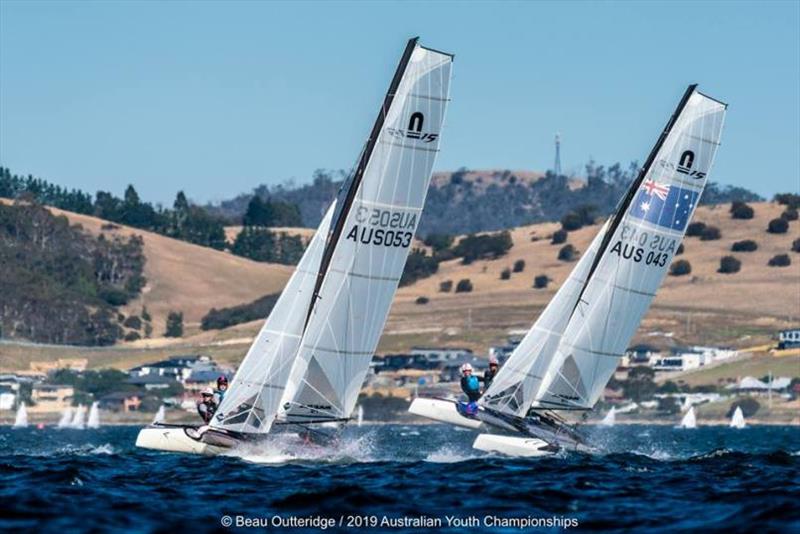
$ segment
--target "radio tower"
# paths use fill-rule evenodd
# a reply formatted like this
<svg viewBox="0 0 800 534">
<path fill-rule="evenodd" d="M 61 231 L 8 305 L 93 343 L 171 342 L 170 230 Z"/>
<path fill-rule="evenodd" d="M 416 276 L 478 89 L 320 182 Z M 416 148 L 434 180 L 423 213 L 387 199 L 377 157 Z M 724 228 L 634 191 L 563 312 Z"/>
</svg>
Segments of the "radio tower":
<svg viewBox="0 0 800 534">
<path fill-rule="evenodd" d="M 557 176 L 561 176 L 562 172 L 561 168 L 560 151 L 560 134 L 556 132 L 555 137 L 555 153 L 554 174 Z"/>
</svg>

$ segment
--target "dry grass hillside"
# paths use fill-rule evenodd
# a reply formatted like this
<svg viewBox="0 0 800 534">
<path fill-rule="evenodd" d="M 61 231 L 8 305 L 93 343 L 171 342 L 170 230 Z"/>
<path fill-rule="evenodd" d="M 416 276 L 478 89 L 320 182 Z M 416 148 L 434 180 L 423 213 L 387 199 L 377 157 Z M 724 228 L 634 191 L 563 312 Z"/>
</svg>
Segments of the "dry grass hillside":
<svg viewBox="0 0 800 534">
<path fill-rule="evenodd" d="M 779 216 L 785 207 L 771 203 L 752 204 L 756 213 L 753 220 L 731 220 L 727 205 L 700 207 L 694 220 L 720 227 L 722 238 L 716 241 L 701 241 L 697 238 L 686 238 L 684 258 L 692 264 L 692 275 L 678 277 L 668 276 L 655 301 L 642 330 L 673 331 L 690 339 L 711 341 L 710 337 L 729 343 L 748 343 L 748 335 L 761 335 L 783 325 L 797 323 L 800 318 L 800 255 L 790 252 L 792 241 L 800 237 L 800 222 L 791 222 L 789 233 L 776 235 L 765 232 L 769 220 Z M 562 245 L 550 245 L 550 235 L 561 226 L 555 222 L 518 228 L 512 232 L 514 246 L 505 258 L 462 265 L 458 259 L 443 263 L 436 275 L 399 290 L 387 328 L 388 332 L 402 337 L 424 332 L 431 341 L 446 342 L 450 339 L 482 345 L 483 337 L 478 332 L 500 335 L 509 328 L 527 328 L 550 299 L 574 266 L 574 262 L 561 262 L 556 257 Z M 599 229 L 599 224 L 569 234 L 568 242 L 583 252 Z M 438 290 L 441 282 L 451 279 L 454 283 L 469 278 L 474 286 L 472 293 L 443 293 Z M 732 254 L 743 262 L 741 272 L 734 274 L 717 273 L 720 257 Z M 752 238 L 760 248 L 752 253 L 731 253 L 732 242 Z M 768 260 L 778 253 L 789 253 L 793 261 L 792 266 L 781 268 L 767 267 Z M 520 259 L 525 261 L 525 270 L 504 281 L 500 279 L 501 271 Z M 545 291 L 532 288 L 533 278 L 543 273 L 553 280 Z M 418 305 L 414 302 L 420 295 L 430 298 L 428 305 Z M 384 343 L 386 349 L 400 348 L 400 344 Z"/>
<path fill-rule="evenodd" d="M 102 219 L 51 208 L 52 213 L 66 215 L 71 223 L 80 225 L 92 234 L 107 233 L 117 233 L 123 235 L 137 234 L 143 237 L 146 260 L 145 269 L 147 284 L 139 298 L 128 304 L 124 310 L 126 314 L 139 314 L 144 304 L 153 317 L 154 335 L 160 335 L 164 330 L 166 317 L 170 310 L 183 311 L 186 330 L 190 333 L 198 331 L 200 319 L 213 307 L 220 308 L 248 302 L 266 294 L 280 291 L 293 271 L 292 267 L 280 265 L 260 263 L 209 248 L 195 245 L 142 230 L 116 225 L 110 226 Z"/>
</svg>

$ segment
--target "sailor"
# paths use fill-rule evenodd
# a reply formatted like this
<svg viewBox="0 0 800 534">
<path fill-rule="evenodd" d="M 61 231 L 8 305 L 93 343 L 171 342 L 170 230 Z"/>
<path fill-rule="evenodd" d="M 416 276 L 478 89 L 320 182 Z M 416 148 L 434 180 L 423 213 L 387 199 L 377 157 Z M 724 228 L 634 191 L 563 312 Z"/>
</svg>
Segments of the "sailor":
<svg viewBox="0 0 800 534">
<path fill-rule="evenodd" d="M 217 406 L 220 406 L 226 392 L 228 388 L 228 380 L 226 376 L 220 375 L 217 380 L 217 388 L 214 393 L 214 400 Z"/>
<path fill-rule="evenodd" d="M 490 356 L 489 361 L 489 365 L 488 369 L 484 373 L 483 379 L 484 387 L 484 392 L 488 390 L 491 383 L 495 377 L 498 371 L 499 364 L 497 358 L 494 356 Z"/>
<path fill-rule="evenodd" d="M 461 389 L 467 396 L 471 404 L 475 402 L 481 397 L 480 388 L 480 383 L 481 379 L 473 374 L 473 368 L 470 363 L 465 363 L 460 368 L 462 376 L 460 381 Z"/>
<path fill-rule="evenodd" d="M 209 424 L 218 406 L 215 400 L 214 390 L 210 388 L 206 388 L 201 391 L 201 399 L 197 404 L 197 408 L 198 412 L 205 424 Z"/>
</svg>

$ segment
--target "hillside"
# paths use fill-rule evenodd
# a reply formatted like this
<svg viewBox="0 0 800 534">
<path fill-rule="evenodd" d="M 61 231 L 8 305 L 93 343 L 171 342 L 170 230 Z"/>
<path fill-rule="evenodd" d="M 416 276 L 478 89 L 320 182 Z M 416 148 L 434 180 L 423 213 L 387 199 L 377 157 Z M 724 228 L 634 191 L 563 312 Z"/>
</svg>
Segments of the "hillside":
<svg viewBox="0 0 800 534">
<path fill-rule="evenodd" d="M 539 222 L 560 220 L 565 214 L 582 206 L 592 205 L 598 215 L 609 214 L 638 171 L 638 167 L 634 162 L 626 167 L 616 164 L 606 167 L 589 162 L 583 179 L 526 170 L 510 170 L 498 169 L 442 171 L 433 174 L 424 210 L 417 233 L 423 237 L 433 233 L 461 234 L 512 228 Z M 292 183 L 275 186 L 260 185 L 252 193 L 242 194 L 213 206 L 205 206 L 208 211 L 232 221 L 241 221 L 254 194 L 262 199 L 297 206 L 304 226 L 316 228 L 325 210 L 341 185 L 345 172 L 317 171 L 310 183 L 299 185 Z M 703 196 L 702 203 L 727 203 L 733 200 L 752 201 L 760 200 L 758 196 L 742 188 L 722 187 L 710 182 Z"/>
<path fill-rule="evenodd" d="M 66 215 L 72 224 L 79 224 L 92 234 L 133 235 L 142 236 L 146 261 L 144 271 L 147 282 L 140 297 L 130 303 L 124 308 L 126 314 L 138 314 L 144 304 L 153 317 L 154 335 L 160 335 L 164 330 L 167 314 L 172 310 L 182 310 L 188 333 L 196 332 L 201 318 L 212 307 L 224 307 L 251 301 L 262 295 L 280 291 L 292 272 L 292 267 L 256 262 L 227 253 L 177 240 L 153 233 L 118 225 L 109 226 L 107 222 L 94 217 L 67 212 L 52 208 L 53 213 Z"/>
</svg>

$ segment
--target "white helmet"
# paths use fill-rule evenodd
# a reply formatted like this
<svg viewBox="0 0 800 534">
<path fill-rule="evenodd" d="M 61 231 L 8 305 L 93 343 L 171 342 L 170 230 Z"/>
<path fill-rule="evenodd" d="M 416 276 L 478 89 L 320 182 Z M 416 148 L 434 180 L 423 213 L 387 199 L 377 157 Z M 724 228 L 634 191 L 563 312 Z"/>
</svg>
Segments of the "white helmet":
<svg viewBox="0 0 800 534">
<path fill-rule="evenodd" d="M 473 371 L 473 367 L 469 363 L 465 363 L 460 367 L 460 371 L 462 374 L 468 371 Z"/>
<path fill-rule="evenodd" d="M 498 359 L 493 355 L 489 357 L 489 365 L 498 365 Z"/>
<path fill-rule="evenodd" d="M 201 391 L 201 395 L 205 395 L 212 396 L 214 395 L 214 392 L 212 388 L 208 387 L 206 388 L 205 388 Z"/>
</svg>

